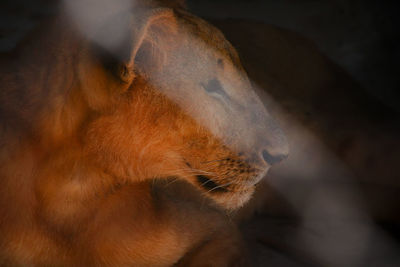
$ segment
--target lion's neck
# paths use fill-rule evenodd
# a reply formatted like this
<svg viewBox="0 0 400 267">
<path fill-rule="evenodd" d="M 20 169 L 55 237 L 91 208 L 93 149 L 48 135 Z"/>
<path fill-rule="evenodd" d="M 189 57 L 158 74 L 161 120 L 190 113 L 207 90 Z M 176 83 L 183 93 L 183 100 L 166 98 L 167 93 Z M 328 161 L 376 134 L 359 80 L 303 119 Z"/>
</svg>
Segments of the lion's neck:
<svg viewBox="0 0 400 267">
<path fill-rule="evenodd" d="M 82 114 L 86 114 L 87 107 L 80 92 L 76 89 L 78 85 L 76 70 L 80 48 L 83 44 L 79 37 L 63 18 L 58 18 L 51 22 L 28 38 L 17 50 L 11 64 L 7 65 L 7 70 L 1 74 L 0 81 L 1 86 L 0 103 L 0 115 L 1 125 L 11 131 L 34 138 L 36 142 L 46 139 L 46 144 L 54 144 L 62 142 L 66 139 L 73 138 L 78 129 L 85 119 Z"/>
</svg>

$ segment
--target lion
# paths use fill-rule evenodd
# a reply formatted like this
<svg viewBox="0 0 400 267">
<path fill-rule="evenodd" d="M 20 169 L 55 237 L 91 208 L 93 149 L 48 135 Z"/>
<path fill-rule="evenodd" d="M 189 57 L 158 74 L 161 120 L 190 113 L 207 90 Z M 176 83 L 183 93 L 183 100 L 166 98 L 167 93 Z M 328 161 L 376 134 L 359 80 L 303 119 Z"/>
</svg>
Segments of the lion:
<svg viewBox="0 0 400 267">
<path fill-rule="evenodd" d="M 200 266 L 229 266 L 241 263 L 243 247 L 239 233 L 224 211 L 239 209 L 251 196 L 255 187 L 271 166 L 287 157 L 288 147 L 285 137 L 254 92 L 236 51 L 219 30 L 170 1 L 112 1 L 98 2 L 86 1 L 64 1 L 59 14 L 20 45 L 10 57 L 1 64 L 1 106 L 0 227 L 0 265 L 5 266 Z M 96 15 L 78 13 L 88 8 Z"/>
</svg>

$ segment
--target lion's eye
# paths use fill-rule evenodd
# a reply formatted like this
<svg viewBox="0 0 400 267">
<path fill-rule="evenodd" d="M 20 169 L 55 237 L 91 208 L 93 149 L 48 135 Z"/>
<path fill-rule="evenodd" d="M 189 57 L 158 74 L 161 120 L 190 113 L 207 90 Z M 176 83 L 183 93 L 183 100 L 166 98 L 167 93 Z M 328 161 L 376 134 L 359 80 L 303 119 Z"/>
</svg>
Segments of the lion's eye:
<svg viewBox="0 0 400 267">
<path fill-rule="evenodd" d="M 222 59 L 218 59 L 217 63 L 219 67 L 223 68 L 224 66 L 224 61 Z"/>
<path fill-rule="evenodd" d="M 203 88 L 209 93 L 216 93 L 221 95 L 225 95 L 225 93 L 220 82 L 216 79 L 212 79 L 206 84 L 202 84 Z"/>
</svg>

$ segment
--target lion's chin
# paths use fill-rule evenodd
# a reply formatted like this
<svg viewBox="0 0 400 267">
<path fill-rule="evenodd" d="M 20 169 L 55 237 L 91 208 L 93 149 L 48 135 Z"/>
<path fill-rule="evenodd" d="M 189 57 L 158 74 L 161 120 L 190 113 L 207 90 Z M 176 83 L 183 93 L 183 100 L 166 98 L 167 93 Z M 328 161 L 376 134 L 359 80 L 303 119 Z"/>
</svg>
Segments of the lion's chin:
<svg viewBox="0 0 400 267">
<path fill-rule="evenodd" d="M 225 209 L 230 210 L 234 210 L 238 209 L 244 205 L 251 197 L 255 189 L 253 185 L 252 187 L 247 188 L 244 190 L 232 192 L 222 193 L 211 197 L 217 204 Z"/>
</svg>

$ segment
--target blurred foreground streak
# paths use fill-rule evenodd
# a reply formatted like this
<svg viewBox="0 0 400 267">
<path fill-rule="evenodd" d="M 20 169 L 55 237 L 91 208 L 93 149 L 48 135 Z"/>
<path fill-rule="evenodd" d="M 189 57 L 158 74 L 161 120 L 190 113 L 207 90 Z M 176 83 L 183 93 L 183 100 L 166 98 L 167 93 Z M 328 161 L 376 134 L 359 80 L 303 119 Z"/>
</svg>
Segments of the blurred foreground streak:
<svg viewBox="0 0 400 267">
<path fill-rule="evenodd" d="M 258 219 L 254 219 L 244 226 L 250 240 L 258 242 L 255 251 L 262 251 L 260 244 L 270 246 L 283 254 L 288 253 L 293 257 L 291 261 L 275 252 L 265 252 L 264 256 L 254 257 L 255 264 L 260 266 L 269 259 L 276 260 L 276 266 L 292 266 L 298 259 L 306 266 L 396 266 L 400 263 L 399 248 L 400 167 L 398 163 L 400 157 L 399 120 L 398 115 L 368 96 L 344 71 L 319 52 L 313 42 L 293 32 L 253 21 L 237 19 L 213 21 L 237 48 L 250 78 L 260 89 L 259 93 L 273 116 L 277 118 L 288 137 L 291 153 L 289 159 L 268 173 L 263 190 L 272 190 L 269 194 L 263 193 L 264 200 L 253 200 L 260 210 Z M 293 224 L 293 216 L 298 218 L 298 224 Z M 272 219 L 278 214 L 281 219 Z"/>
<path fill-rule="evenodd" d="M 257 216 L 248 216 L 246 208 L 240 215 L 248 219 L 241 227 L 251 249 L 253 266 L 398 266 L 400 262 L 399 235 L 400 213 L 400 163 L 399 116 L 368 97 L 350 77 L 320 53 L 313 43 L 295 33 L 267 25 L 246 20 L 224 20 L 214 22 L 239 51 L 243 63 L 259 94 L 274 117 L 278 119 L 289 139 L 291 150 L 290 158 L 277 168 L 273 168 L 251 204 L 257 209 Z M 17 36 L 12 29 L 7 31 L 2 27 L 2 35 Z M 20 23 L 20 28 L 31 28 L 30 23 Z M 21 12 L 28 15 L 28 21 L 35 17 L 29 12 Z M 45 13 L 41 8 L 39 14 Z"/>
</svg>

